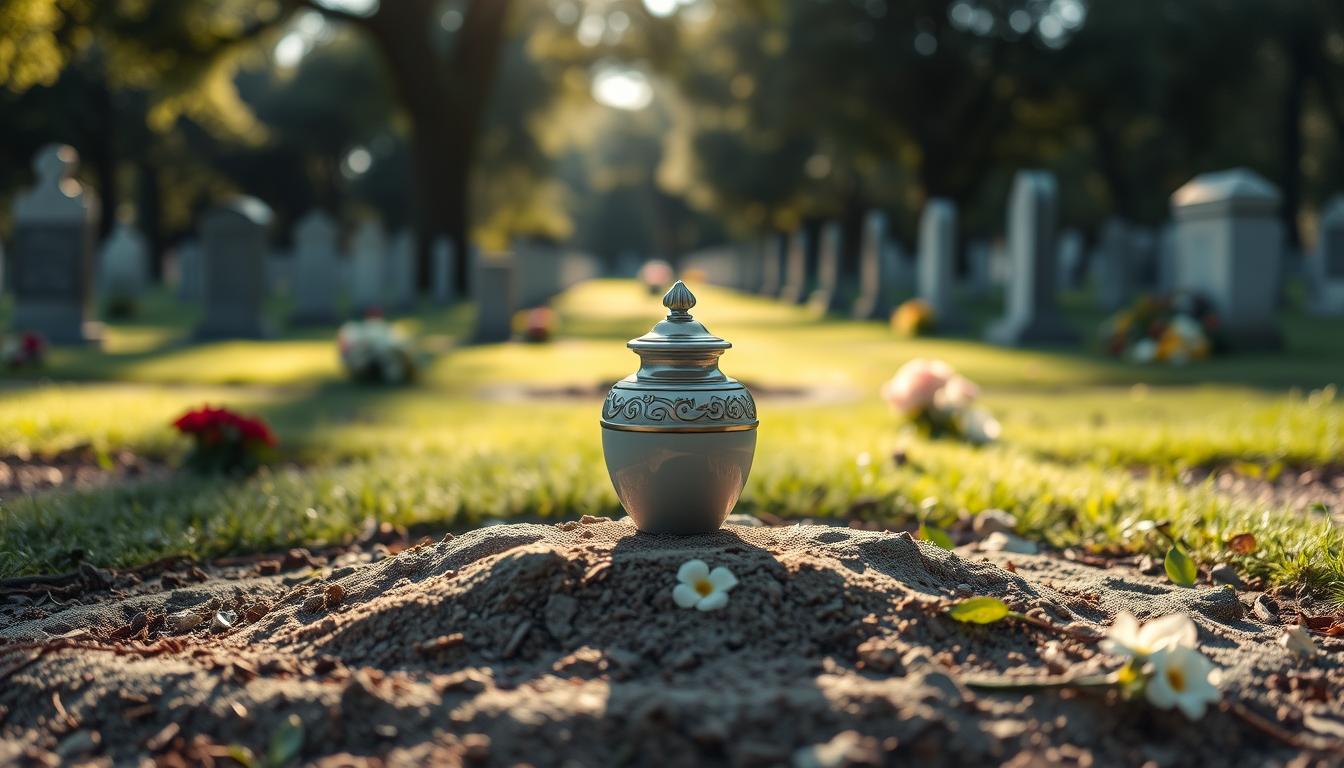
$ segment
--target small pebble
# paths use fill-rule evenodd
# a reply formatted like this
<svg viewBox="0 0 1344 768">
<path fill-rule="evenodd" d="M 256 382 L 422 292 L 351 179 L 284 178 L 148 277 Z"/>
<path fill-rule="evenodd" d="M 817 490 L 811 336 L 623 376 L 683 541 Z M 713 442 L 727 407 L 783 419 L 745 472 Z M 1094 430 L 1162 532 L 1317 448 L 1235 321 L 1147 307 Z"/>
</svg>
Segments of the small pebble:
<svg viewBox="0 0 1344 768">
<path fill-rule="evenodd" d="M 1228 585 L 1238 589 L 1243 589 L 1244 585 L 1235 568 L 1228 564 L 1222 564 L 1212 568 L 1210 572 L 1211 581 L 1216 585 Z"/>
<path fill-rule="evenodd" d="M 215 613 L 212 622 L 211 628 L 213 632 L 221 632 L 231 628 L 237 620 L 237 613 L 231 610 L 220 610 Z"/>
<path fill-rule="evenodd" d="M 977 535 L 984 537 L 996 532 L 1012 534 L 1018 525 L 1017 517 L 1001 509 L 987 509 L 974 516 L 972 522 L 973 529 Z"/>
</svg>

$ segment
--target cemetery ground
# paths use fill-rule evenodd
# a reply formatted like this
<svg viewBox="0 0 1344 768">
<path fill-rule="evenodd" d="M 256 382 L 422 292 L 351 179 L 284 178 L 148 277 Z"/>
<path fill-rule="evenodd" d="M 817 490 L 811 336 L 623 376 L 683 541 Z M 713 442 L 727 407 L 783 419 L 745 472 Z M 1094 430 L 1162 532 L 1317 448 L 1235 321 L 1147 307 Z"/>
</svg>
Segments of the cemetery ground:
<svg viewBox="0 0 1344 768">
<path fill-rule="evenodd" d="M 343 382 L 328 327 L 261 342 L 182 343 L 191 319 L 152 301 L 139 320 L 110 327 L 105 350 L 57 348 L 43 371 L 4 382 L 0 413 L 5 479 L 0 491 L 0 762 L 101 756 L 116 762 L 354 763 L 376 754 L 392 762 L 846 765 L 916 757 L 935 763 L 1211 764 L 1337 764 L 1344 727 L 1341 606 L 1344 601 L 1344 408 L 1332 386 L 1344 378 L 1344 322 L 1287 315 L 1285 354 L 1225 357 L 1181 368 L 1136 366 L 1092 353 L 1006 350 L 964 338 L 899 340 L 884 325 L 809 321 L 801 308 L 698 287 L 708 328 L 736 343 L 722 367 L 754 389 L 761 413 L 760 446 L 734 524 L 713 535 L 683 538 L 634 535 L 605 476 L 596 419 L 605 388 L 636 366 L 621 342 L 646 331 L 659 301 L 628 281 L 594 281 L 560 296 L 561 332 L 552 344 L 461 345 L 472 316 L 465 306 L 402 318 L 431 358 L 415 385 L 377 389 Z M 1096 643 L 1120 610 L 1147 617 L 1184 611 L 1198 623 L 1200 645 L 1223 671 L 1222 703 L 1198 722 L 1102 691 L 993 689 L 978 683 L 1103 672 L 1119 667 Z M 910 357 L 941 357 L 979 384 L 1004 433 L 997 445 L 977 447 L 910 434 L 877 397 L 878 386 Z M 281 439 L 274 465 L 248 478 L 201 479 L 172 469 L 186 447 L 168 425 L 181 412 L 206 402 L 264 416 Z M 739 583 L 721 612 L 682 611 L 670 598 L 679 565 L 694 558 L 731 568 Z M 998 596 L 1023 617 L 980 627 L 951 620 L 945 609 L 971 595 Z M 1195 587 L 1172 585 L 1162 563 L 1173 538 L 1189 550 L 1200 572 Z M 1320 655 L 1306 659 L 1279 641 L 1304 615 Z M 1080 328 L 1100 319 L 1076 310 Z"/>
</svg>

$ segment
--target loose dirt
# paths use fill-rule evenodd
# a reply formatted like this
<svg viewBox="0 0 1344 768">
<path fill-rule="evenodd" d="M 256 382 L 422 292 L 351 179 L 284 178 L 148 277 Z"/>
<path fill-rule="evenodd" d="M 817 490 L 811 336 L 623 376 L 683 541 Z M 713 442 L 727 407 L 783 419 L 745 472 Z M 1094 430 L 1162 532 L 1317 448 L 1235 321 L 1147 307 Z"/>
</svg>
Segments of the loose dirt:
<svg viewBox="0 0 1344 768">
<path fill-rule="evenodd" d="M 0 764 L 106 763 L 175 765 L 217 763 L 568 765 L 830 766 L 904 763 L 998 765 L 1339 765 L 1340 754 L 1317 750 L 1344 743 L 1344 640 L 1316 636 L 1323 655 L 1309 662 L 1291 655 L 1276 642 L 1295 607 L 1280 599 L 1280 616 L 1264 622 L 1247 608 L 1255 595 L 1218 588 L 1181 589 L 1126 569 L 1096 567 L 1055 556 L 941 550 L 907 535 L 814 525 L 726 528 L 712 535 L 672 538 L 638 534 L 628 522 L 587 517 L 583 523 L 495 525 L 370 562 L 274 562 L 125 585 L 92 571 L 80 577 L 92 594 L 35 601 L 31 588 L 0 612 Z M 1197 722 L 1110 693 L 988 692 L 966 686 L 968 679 L 1103 671 L 1119 665 L 1094 642 L 1121 609 L 1146 617 L 1180 611 L 1197 621 L 1201 648 L 1223 669 L 1225 706 Z M 708 613 L 678 608 L 671 599 L 677 568 L 691 557 L 731 569 L 740 581 L 725 609 Z M 942 612 L 951 601 L 970 595 L 993 595 L 1057 628 L 1051 630 L 1018 622 L 979 627 L 955 623 Z"/>
</svg>

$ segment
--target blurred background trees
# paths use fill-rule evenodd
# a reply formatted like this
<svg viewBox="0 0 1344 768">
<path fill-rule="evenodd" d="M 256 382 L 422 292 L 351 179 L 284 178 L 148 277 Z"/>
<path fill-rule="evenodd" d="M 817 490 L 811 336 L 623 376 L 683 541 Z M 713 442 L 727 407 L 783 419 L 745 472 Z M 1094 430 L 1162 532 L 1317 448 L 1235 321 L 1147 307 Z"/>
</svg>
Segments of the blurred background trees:
<svg viewBox="0 0 1344 768">
<path fill-rule="evenodd" d="M 1007 183 L 1017 167 L 1046 167 L 1061 177 L 1065 223 L 1091 231 L 1111 214 L 1154 226 L 1165 218 L 1170 191 L 1201 171 L 1246 164 L 1281 185 L 1291 236 L 1309 235 L 1319 204 L 1344 185 L 1344 6 L 1329 0 L 709 0 L 269 0 L 0 0 L 0 235 L 8 231 L 8 199 L 31 180 L 30 158 L 52 140 L 74 144 L 104 204 L 102 230 L 132 209 L 158 256 L 192 229 L 193 214 L 212 199 L 236 190 L 261 197 L 288 223 L 315 206 L 338 212 L 346 223 L 369 215 L 419 231 L 422 247 L 439 235 L 500 249 L 519 236 L 567 242 L 613 260 L 623 253 L 667 257 L 727 237 L 755 236 L 839 217 L 855 236 L 865 209 L 884 208 L 908 242 L 923 201 L 937 195 L 958 201 L 967 236 L 1000 234 Z"/>
</svg>

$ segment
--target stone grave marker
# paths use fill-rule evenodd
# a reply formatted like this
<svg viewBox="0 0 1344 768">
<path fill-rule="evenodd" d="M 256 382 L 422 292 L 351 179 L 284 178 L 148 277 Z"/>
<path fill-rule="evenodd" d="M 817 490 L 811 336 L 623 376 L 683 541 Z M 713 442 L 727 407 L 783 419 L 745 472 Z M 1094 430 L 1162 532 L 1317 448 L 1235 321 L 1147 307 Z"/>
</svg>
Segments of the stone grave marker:
<svg viewBox="0 0 1344 768">
<path fill-rule="evenodd" d="M 1006 297 L 1006 315 L 989 328 L 987 338 L 994 343 L 1013 346 L 1029 344 L 1064 344 L 1077 342 L 1077 336 L 1068 326 L 1058 311 L 1055 291 L 1057 279 L 1055 236 L 1058 196 L 1056 181 L 1049 172 L 1026 170 L 1016 174 L 1011 196 L 1007 226 L 1008 249 L 1011 265 Z"/>
<path fill-rule="evenodd" d="M 917 293 L 933 310 L 935 327 L 941 331 L 954 331 L 966 327 L 955 298 L 955 261 L 957 249 L 957 208 L 951 200 L 934 198 L 927 201 L 921 216 L 918 249 L 917 278 Z"/>
<path fill-rule="evenodd" d="M 777 297 L 783 285 L 787 250 L 787 238 L 781 235 L 772 234 L 764 237 L 760 240 L 761 258 L 761 282 L 759 288 L 759 293 L 764 296 Z"/>
<path fill-rule="evenodd" d="M 204 259 L 204 316 L 194 334 L 199 339 L 243 338 L 264 338 L 269 334 L 262 314 L 267 293 L 268 230 L 272 221 L 272 212 L 262 201 L 250 197 L 238 197 L 212 208 L 203 218 L 200 227 L 200 238 Z"/>
<path fill-rule="evenodd" d="M 187 238 L 178 243 L 174 251 L 177 259 L 178 277 L 177 294 L 179 301 L 187 303 L 195 303 L 201 301 L 204 295 L 203 256 L 199 242 L 193 238 Z"/>
<path fill-rule="evenodd" d="M 785 260 L 786 268 L 780 297 L 783 302 L 797 305 L 807 302 L 811 280 L 813 253 L 811 237 L 806 227 L 800 227 L 789 238 Z"/>
<path fill-rule="evenodd" d="M 117 224 L 104 242 L 98 257 L 98 291 L 103 308 L 110 316 L 132 316 L 149 283 L 149 256 L 147 243 L 138 230 L 129 221 L 122 221 Z"/>
<path fill-rule="evenodd" d="M 312 210 L 296 224 L 294 235 L 294 279 L 292 289 L 294 304 L 291 321 L 297 324 L 325 324 L 334 322 L 340 318 L 339 308 L 342 291 L 340 280 L 339 228 L 334 218 L 322 210 Z"/>
<path fill-rule="evenodd" d="M 1278 213 L 1280 198 L 1277 188 L 1249 169 L 1240 168 L 1198 175 L 1171 196 L 1177 254 L 1175 269 L 1176 290 L 1199 293 L 1213 301 L 1229 344 L 1238 348 L 1278 348 L 1283 341 L 1277 326 L 1284 240 Z"/>
<path fill-rule="evenodd" d="M 18 196 L 13 207 L 14 223 L 10 270 L 10 287 L 14 297 L 14 307 L 10 325 L 14 330 L 38 332 L 51 344 L 79 344 L 97 341 L 101 335 L 100 328 L 88 319 L 92 287 L 92 246 L 94 234 L 92 223 L 97 204 L 73 177 L 79 157 L 72 147 L 51 144 L 38 152 L 33 163 L 38 180 L 32 188 Z"/>
<path fill-rule="evenodd" d="M 1309 274 L 1315 287 L 1312 305 L 1313 313 L 1324 315 L 1344 315 L 1344 196 L 1335 196 L 1327 202 L 1318 224 L 1318 236 L 1315 250 L 1311 257 Z"/>
<path fill-rule="evenodd" d="M 1060 232 L 1057 243 L 1058 288 L 1062 291 L 1077 289 L 1082 266 L 1084 250 L 1084 239 L 1082 233 L 1076 229 L 1070 228 Z"/>
<path fill-rule="evenodd" d="M 865 218 L 860 252 L 859 275 L 860 280 L 859 293 L 853 308 L 853 316 L 857 319 L 887 319 L 894 307 L 896 271 L 889 245 L 891 241 L 887 216 L 879 211 L 869 211 Z"/>
<path fill-rule="evenodd" d="M 355 312 L 362 315 L 372 309 L 382 309 L 384 298 L 385 259 L 388 252 L 382 226 L 374 220 L 364 220 L 358 227 L 352 240 L 350 274 L 350 291 L 351 303 Z"/>
<path fill-rule="evenodd" d="M 455 288 L 455 271 L 456 267 L 455 250 L 452 242 L 449 238 L 442 236 L 434 241 L 431 252 L 432 264 L 432 296 L 434 303 L 444 305 L 453 303 L 456 297 Z"/>
<path fill-rule="evenodd" d="M 512 337 L 512 318 L 517 307 L 515 277 L 515 265 L 511 254 L 494 254 L 481 257 L 476 265 L 476 290 L 475 294 L 476 324 L 473 339 L 478 343 L 492 343 L 506 341 Z"/>
<path fill-rule="evenodd" d="M 394 237 L 384 263 L 386 269 L 384 287 L 384 291 L 388 309 L 398 312 L 413 308 L 416 298 L 416 236 L 410 229 L 403 229 Z"/>
<path fill-rule="evenodd" d="M 515 300 L 520 308 L 536 307 L 544 304 L 560 291 L 561 254 L 556 248 L 526 239 L 520 239 L 514 243 L 513 260 L 515 267 Z"/>
<path fill-rule="evenodd" d="M 818 245 L 816 271 L 816 288 L 811 295 L 808 302 L 813 315 L 821 316 L 844 309 L 846 304 L 844 287 L 842 283 L 843 234 L 840 223 L 836 221 L 829 221 L 822 228 Z"/>
<path fill-rule="evenodd" d="M 1134 250 L 1134 239 L 1129 224 L 1117 217 L 1109 217 L 1103 225 L 1093 271 L 1093 286 L 1098 307 L 1106 312 L 1114 312 L 1126 306 L 1133 300 L 1139 267 L 1137 256 Z"/>
</svg>

